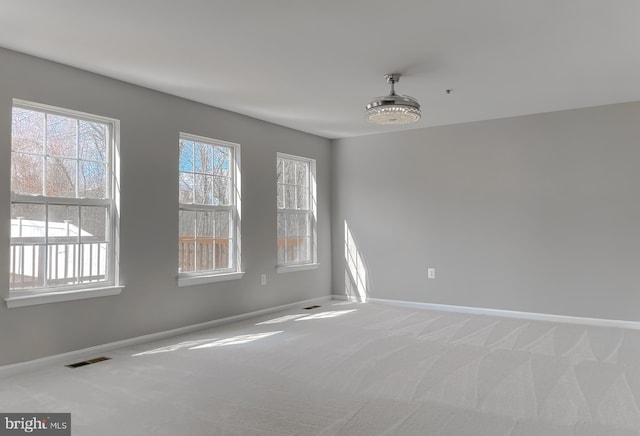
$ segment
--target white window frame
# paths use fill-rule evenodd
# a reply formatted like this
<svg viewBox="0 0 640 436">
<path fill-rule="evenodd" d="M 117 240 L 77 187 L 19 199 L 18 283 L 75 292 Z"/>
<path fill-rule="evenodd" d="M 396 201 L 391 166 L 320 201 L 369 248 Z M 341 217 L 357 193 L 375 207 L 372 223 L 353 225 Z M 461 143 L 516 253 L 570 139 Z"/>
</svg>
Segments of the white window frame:
<svg viewBox="0 0 640 436">
<path fill-rule="evenodd" d="M 231 220 L 229 224 L 231 236 L 230 252 L 229 261 L 232 265 L 228 268 L 209 270 L 198 272 L 180 272 L 178 267 L 178 287 L 184 287 L 222 281 L 240 279 L 244 274 L 241 269 L 241 197 L 240 144 L 182 132 L 179 136 L 179 141 L 192 141 L 209 145 L 229 148 L 231 152 L 230 172 L 231 190 L 230 205 L 206 205 L 191 203 L 181 203 L 179 198 L 179 211 L 185 210 L 196 211 L 230 211 Z"/>
<path fill-rule="evenodd" d="M 9 296 L 4 300 L 9 308 L 107 296 L 120 294 L 124 287 L 119 282 L 119 266 L 118 262 L 119 238 L 119 139 L 120 124 L 119 120 L 53 106 L 17 99 L 13 99 L 13 107 L 38 112 L 42 112 L 48 115 L 56 115 L 83 121 L 94 122 L 106 125 L 108 133 L 107 145 L 108 149 L 107 174 L 107 184 L 108 198 L 102 199 L 74 197 L 70 198 L 41 195 L 27 195 L 11 192 L 11 204 L 37 204 L 44 205 L 46 211 L 50 205 L 91 206 L 101 206 L 107 208 L 109 221 L 105 234 L 105 239 L 108 244 L 106 264 L 105 279 L 99 281 L 80 284 L 61 286 L 46 286 L 41 288 L 9 289 Z M 46 167 L 43 167 L 43 183 L 45 178 Z M 46 156 L 45 150 L 41 155 Z"/>
<path fill-rule="evenodd" d="M 285 209 L 276 204 L 277 212 L 278 217 L 285 214 L 308 215 L 310 226 L 310 249 L 311 259 L 302 261 L 287 261 L 283 262 L 277 261 L 276 266 L 277 273 L 283 273 L 313 269 L 319 266 L 317 259 L 317 191 L 316 168 L 316 160 L 314 159 L 283 153 L 277 153 L 276 158 L 276 164 L 278 159 L 290 160 L 304 163 L 308 165 L 308 181 L 307 185 L 309 189 L 308 196 L 309 209 Z M 277 181 L 277 189 L 280 190 L 284 184 Z"/>
</svg>

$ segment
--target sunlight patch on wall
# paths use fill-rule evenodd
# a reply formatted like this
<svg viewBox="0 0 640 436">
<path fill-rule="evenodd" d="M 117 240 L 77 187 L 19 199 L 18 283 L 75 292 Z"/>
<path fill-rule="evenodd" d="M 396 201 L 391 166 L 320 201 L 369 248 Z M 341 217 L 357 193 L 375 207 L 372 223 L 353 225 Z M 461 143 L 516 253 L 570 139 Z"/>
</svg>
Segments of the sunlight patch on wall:
<svg viewBox="0 0 640 436">
<path fill-rule="evenodd" d="M 345 292 L 348 298 L 352 300 L 364 302 L 367 298 L 369 293 L 366 267 L 356 242 L 346 220 L 345 221 L 345 285 Z"/>
</svg>

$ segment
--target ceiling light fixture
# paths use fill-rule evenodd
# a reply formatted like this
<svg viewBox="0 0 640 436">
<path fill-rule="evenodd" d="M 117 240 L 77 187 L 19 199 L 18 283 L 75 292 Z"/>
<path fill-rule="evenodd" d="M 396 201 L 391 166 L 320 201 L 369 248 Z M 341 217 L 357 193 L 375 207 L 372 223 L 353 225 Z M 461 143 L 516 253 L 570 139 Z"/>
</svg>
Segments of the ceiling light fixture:
<svg viewBox="0 0 640 436">
<path fill-rule="evenodd" d="M 415 98 L 404 95 L 396 95 L 394 83 L 398 83 L 401 74 L 386 74 L 385 77 L 391 88 L 390 94 L 386 96 L 377 97 L 370 102 L 366 107 L 366 119 L 370 122 L 377 124 L 388 125 L 394 125 L 411 123 L 419 120 L 421 116 L 420 105 Z"/>
</svg>

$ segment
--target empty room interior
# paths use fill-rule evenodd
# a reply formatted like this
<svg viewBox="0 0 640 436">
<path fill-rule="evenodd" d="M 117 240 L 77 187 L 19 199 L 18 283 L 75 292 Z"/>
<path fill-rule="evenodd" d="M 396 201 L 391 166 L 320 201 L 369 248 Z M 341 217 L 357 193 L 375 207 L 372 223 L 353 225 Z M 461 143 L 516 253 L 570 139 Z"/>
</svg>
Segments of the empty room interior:
<svg viewBox="0 0 640 436">
<path fill-rule="evenodd" d="M 52 426 L 60 413 L 72 435 L 219 435 L 640 436 L 640 7 L 632 0 L 341 1 L 188 1 L 0 0 L 0 371 L 0 434 L 51 434 L 28 425 Z"/>
</svg>

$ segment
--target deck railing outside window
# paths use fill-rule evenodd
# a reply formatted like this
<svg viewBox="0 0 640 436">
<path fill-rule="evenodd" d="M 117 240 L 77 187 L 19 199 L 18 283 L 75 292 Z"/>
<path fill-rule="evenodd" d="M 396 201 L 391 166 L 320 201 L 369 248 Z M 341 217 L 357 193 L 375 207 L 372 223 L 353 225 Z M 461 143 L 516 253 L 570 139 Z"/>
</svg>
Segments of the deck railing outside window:
<svg viewBox="0 0 640 436">
<path fill-rule="evenodd" d="M 35 242 L 41 238 L 11 238 L 10 261 L 10 287 L 14 290 L 83 284 L 94 282 L 104 281 L 106 274 L 108 241 L 95 240 L 78 243 L 76 237 L 67 238 L 59 237 L 54 241 L 47 244 Z"/>
</svg>

